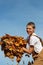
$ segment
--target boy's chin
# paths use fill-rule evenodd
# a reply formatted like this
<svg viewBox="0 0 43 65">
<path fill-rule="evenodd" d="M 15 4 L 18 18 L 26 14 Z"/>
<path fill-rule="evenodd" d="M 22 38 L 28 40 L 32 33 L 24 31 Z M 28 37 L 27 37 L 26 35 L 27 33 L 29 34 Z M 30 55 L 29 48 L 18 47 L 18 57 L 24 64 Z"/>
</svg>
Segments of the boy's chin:
<svg viewBox="0 0 43 65">
<path fill-rule="evenodd" d="M 29 36 L 33 34 L 29 33 Z"/>
<path fill-rule="evenodd" d="M 28 33 L 28 35 L 31 35 L 33 33 Z"/>
</svg>

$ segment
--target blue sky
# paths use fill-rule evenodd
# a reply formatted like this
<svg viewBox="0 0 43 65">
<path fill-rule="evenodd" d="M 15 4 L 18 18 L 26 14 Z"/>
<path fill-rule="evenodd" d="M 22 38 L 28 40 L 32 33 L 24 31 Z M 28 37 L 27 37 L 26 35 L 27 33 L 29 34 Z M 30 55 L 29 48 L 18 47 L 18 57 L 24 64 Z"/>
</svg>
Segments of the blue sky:
<svg viewBox="0 0 43 65">
<path fill-rule="evenodd" d="M 36 25 L 36 34 L 38 34 L 43 40 L 43 0 L 0 0 L 0 36 L 2 36 L 6 33 L 13 35 L 22 36 L 25 38 L 27 37 L 26 29 L 26 25 L 29 21 L 33 21 Z M 4 65 L 6 64 L 3 64 L 3 60 L 2 63 L 1 65 Z M 4 60 L 2 58 L 0 59 Z M 2 53 L 1 52 L 1 54 L 2 54 Z M 1 61 L 0 60 L 0 62 L 1 62 Z"/>
</svg>

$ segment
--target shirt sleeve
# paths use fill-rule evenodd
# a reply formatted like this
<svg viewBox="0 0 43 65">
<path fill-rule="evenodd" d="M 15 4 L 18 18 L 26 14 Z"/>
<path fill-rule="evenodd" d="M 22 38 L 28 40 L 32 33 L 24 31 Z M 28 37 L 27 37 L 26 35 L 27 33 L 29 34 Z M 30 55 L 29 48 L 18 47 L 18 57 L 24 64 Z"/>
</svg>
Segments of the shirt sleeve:
<svg viewBox="0 0 43 65">
<path fill-rule="evenodd" d="M 31 36 L 30 39 L 30 45 L 34 45 L 33 46 L 37 43 L 38 39 L 37 37 L 33 36 Z"/>
</svg>

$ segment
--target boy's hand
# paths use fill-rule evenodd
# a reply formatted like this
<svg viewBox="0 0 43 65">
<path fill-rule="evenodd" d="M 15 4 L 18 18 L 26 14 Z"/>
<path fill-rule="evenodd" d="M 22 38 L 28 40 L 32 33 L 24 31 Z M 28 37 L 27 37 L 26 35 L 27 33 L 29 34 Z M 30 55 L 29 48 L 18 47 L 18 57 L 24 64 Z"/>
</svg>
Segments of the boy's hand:
<svg viewBox="0 0 43 65">
<path fill-rule="evenodd" d="M 26 48 L 23 47 L 24 48 L 22 48 L 24 52 Z"/>
</svg>

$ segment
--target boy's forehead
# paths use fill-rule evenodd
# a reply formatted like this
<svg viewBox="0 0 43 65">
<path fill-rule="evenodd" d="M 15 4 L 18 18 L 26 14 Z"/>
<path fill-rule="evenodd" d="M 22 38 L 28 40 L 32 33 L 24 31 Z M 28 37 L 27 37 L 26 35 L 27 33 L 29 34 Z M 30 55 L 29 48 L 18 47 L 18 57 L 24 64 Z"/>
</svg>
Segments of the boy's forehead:
<svg viewBox="0 0 43 65">
<path fill-rule="evenodd" d="M 30 25 L 27 25 L 26 28 L 32 28 L 34 26 Z"/>
</svg>

